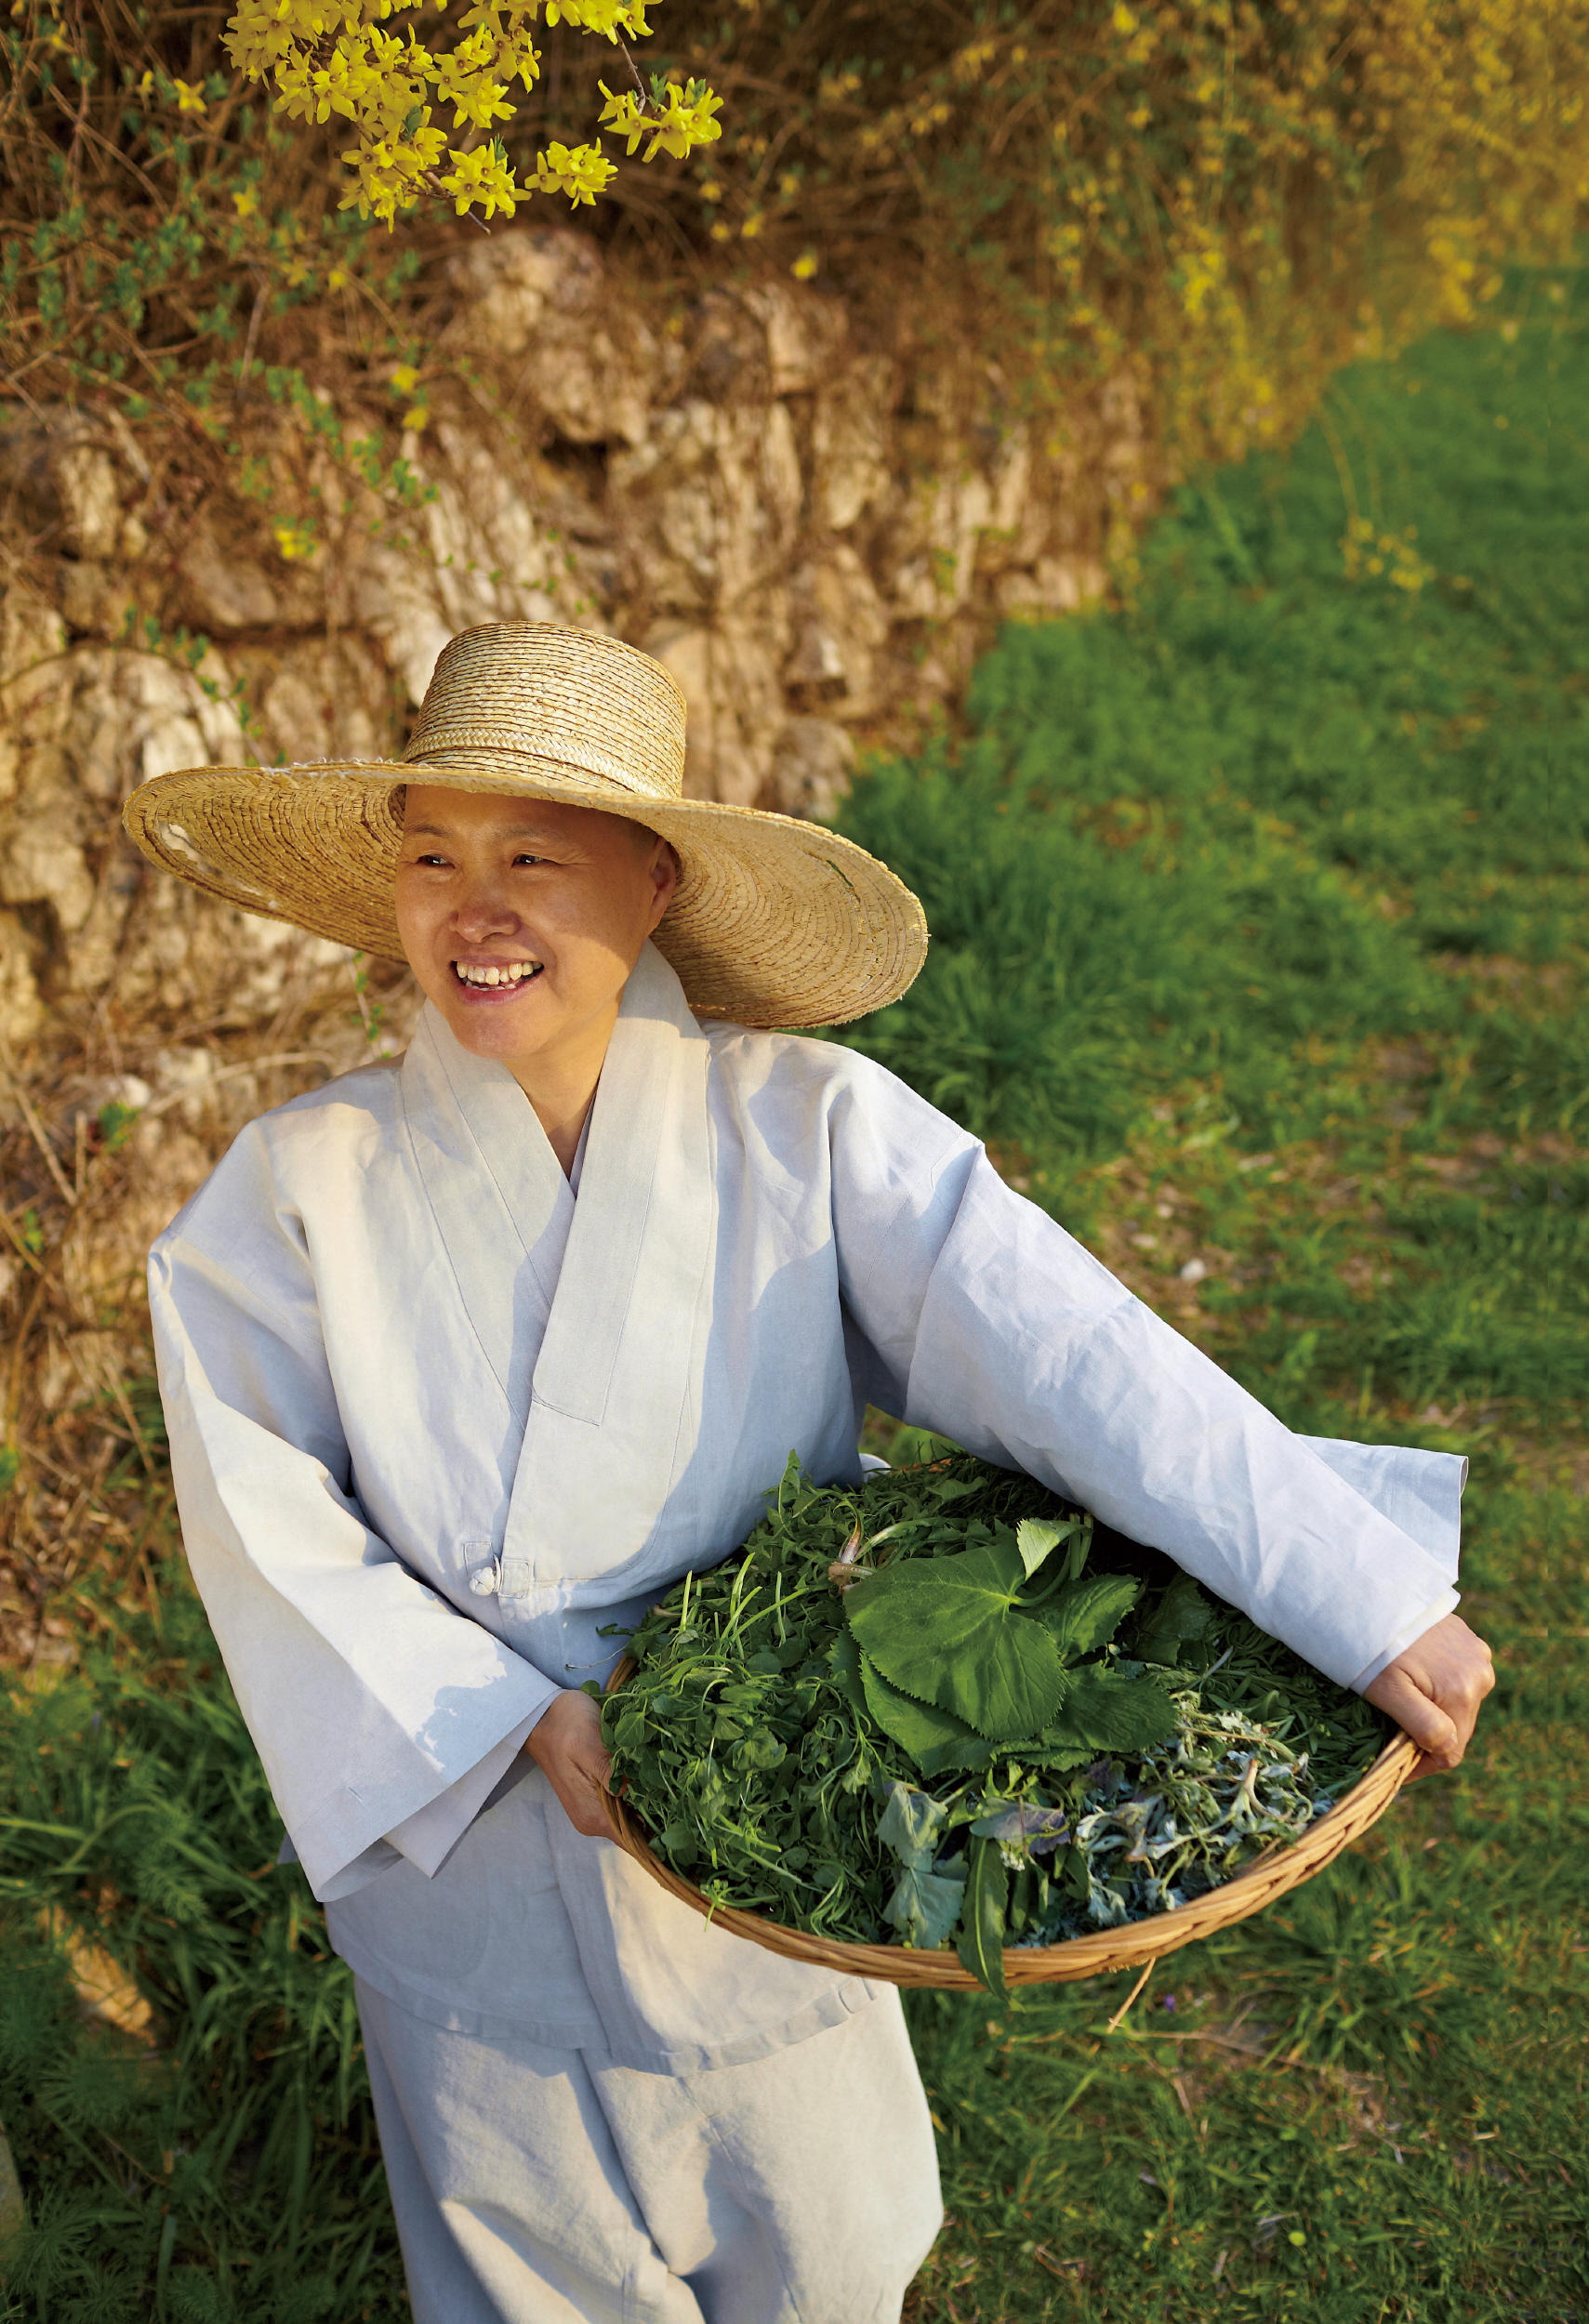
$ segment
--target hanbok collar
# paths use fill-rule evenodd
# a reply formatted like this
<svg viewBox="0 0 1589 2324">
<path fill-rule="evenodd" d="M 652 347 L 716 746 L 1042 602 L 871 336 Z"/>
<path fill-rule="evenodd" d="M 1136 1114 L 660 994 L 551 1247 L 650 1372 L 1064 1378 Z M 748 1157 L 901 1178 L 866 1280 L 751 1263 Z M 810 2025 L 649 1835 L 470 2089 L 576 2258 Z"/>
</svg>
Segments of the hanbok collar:
<svg viewBox="0 0 1589 2324">
<path fill-rule="evenodd" d="M 501 1597 L 559 1603 L 577 1581 L 598 1572 L 616 1583 L 628 1569 L 642 1578 L 644 1549 L 695 1446 L 711 1305 L 717 1209 L 706 1085 L 710 1050 L 671 968 L 648 943 L 626 987 L 591 1113 L 577 1203 L 530 1105 L 504 1066 L 468 1054 L 430 1008 L 404 1066 L 404 1100 L 417 1158 L 470 1319 L 524 1434 L 501 1553 Z"/>
<path fill-rule="evenodd" d="M 438 1009 L 427 1003 L 401 1069 L 401 1087 L 408 1137 L 466 1311 L 505 1397 L 514 1433 L 521 1434 L 528 1419 L 534 1369 L 558 1284 L 576 1207 L 574 1194 L 524 1093 L 503 1064 L 472 1055 L 457 1042 Z"/>
</svg>

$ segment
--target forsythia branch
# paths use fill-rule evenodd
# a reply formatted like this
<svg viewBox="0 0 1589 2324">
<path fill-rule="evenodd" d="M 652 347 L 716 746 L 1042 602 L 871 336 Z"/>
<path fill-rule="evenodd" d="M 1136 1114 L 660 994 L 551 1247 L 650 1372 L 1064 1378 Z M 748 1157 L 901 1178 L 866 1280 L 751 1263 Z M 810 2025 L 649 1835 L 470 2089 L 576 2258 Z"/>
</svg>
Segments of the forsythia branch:
<svg viewBox="0 0 1589 2324">
<path fill-rule="evenodd" d="M 574 146 L 550 142 L 526 180 L 517 180 L 496 132 L 514 117 L 513 82 L 533 90 L 541 68 L 531 27 L 563 24 L 617 45 L 649 36 L 645 0 L 475 0 L 454 20 L 459 36 L 445 48 L 421 42 L 412 25 L 388 30 L 400 0 L 242 0 L 225 35 L 232 61 L 251 79 L 273 82 L 275 110 L 319 125 L 338 117 L 352 125 L 357 140 L 341 153 L 355 180 L 340 205 L 391 226 L 399 211 L 412 208 L 426 187 L 440 186 L 460 214 L 509 215 L 534 191 L 563 193 L 573 206 L 592 204 L 616 173 L 597 140 Z M 660 151 L 679 159 L 720 138 L 720 100 L 704 83 L 661 86 L 649 105 L 609 93 L 598 125 L 625 138 L 630 156 L 644 139 L 646 163 Z M 465 143 L 454 147 L 434 115 L 450 105 L 452 134 L 465 133 Z M 433 0 L 431 16 L 445 16 L 453 0 Z"/>
</svg>

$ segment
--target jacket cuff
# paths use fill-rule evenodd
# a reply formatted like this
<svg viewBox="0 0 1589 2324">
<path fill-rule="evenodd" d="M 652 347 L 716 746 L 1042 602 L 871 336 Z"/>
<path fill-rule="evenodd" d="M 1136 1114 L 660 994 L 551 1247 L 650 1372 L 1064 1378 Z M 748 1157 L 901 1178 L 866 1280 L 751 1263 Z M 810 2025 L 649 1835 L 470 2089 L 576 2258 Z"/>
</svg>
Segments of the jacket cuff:
<svg viewBox="0 0 1589 2324">
<path fill-rule="evenodd" d="M 428 1877 L 433 1877 L 483 1808 L 503 1776 L 510 1773 L 514 1760 L 552 1697 L 524 1719 L 455 1783 L 384 1835 L 388 1844 Z"/>
<path fill-rule="evenodd" d="M 1399 1656 L 1429 1630 L 1454 1611 L 1460 1602 L 1459 1593 L 1453 1589 L 1445 1591 L 1402 1629 L 1391 1643 L 1349 1682 L 1350 1689 L 1360 1694 Z"/>
</svg>

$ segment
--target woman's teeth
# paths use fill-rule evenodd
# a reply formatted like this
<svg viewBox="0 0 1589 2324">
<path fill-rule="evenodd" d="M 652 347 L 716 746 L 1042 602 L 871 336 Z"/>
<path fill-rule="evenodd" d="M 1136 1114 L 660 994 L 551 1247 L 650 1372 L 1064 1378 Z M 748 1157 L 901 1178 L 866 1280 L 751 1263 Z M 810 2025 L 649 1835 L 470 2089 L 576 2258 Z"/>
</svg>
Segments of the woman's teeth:
<svg viewBox="0 0 1589 2324">
<path fill-rule="evenodd" d="M 542 964 L 538 962 L 525 961 L 501 966 L 483 967 L 454 961 L 455 972 L 463 983 L 475 987 L 508 985 L 528 979 L 538 971 Z"/>
</svg>

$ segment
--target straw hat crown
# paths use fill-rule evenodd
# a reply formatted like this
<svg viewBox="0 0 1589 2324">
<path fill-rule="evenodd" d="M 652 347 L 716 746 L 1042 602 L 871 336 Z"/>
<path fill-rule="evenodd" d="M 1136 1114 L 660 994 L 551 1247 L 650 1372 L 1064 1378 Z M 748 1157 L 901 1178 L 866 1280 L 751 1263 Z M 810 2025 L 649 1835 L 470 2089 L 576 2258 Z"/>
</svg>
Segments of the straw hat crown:
<svg viewBox="0 0 1589 2324">
<path fill-rule="evenodd" d="M 685 760 L 686 706 L 681 688 L 664 665 L 615 639 L 543 624 L 524 623 L 478 627 L 454 639 L 442 652 L 403 759 L 444 770 L 498 759 L 528 769 L 538 763 L 618 786 L 626 793 L 659 799 L 681 799 Z"/>
<path fill-rule="evenodd" d="M 697 1014 L 793 1028 L 841 1023 L 886 1005 L 905 992 L 925 958 L 926 925 L 916 897 L 878 860 L 825 827 L 780 814 L 684 798 L 685 703 L 672 674 L 653 658 L 607 636 L 552 624 L 515 622 L 468 630 L 444 648 L 403 759 L 242 768 L 210 766 L 156 776 L 131 796 L 123 815 L 127 831 L 147 856 L 189 882 L 251 910 L 381 957 L 403 958 L 391 899 L 402 831 L 399 790 L 409 782 L 534 798 L 624 815 L 669 840 L 681 860 L 680 888 L 655 937 Z"/>
</svg>

